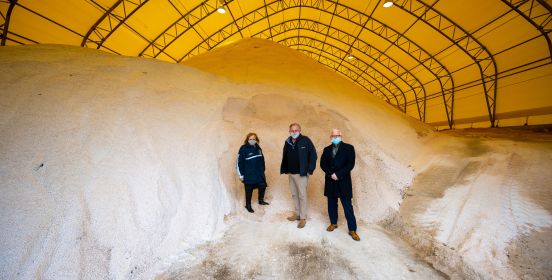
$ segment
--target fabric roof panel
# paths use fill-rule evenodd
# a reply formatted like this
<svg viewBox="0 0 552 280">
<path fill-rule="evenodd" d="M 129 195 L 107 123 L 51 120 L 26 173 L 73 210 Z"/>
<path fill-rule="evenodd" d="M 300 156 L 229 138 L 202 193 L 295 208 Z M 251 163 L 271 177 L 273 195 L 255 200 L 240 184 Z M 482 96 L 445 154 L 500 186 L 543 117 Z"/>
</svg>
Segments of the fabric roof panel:
<svg viewBox="0 0 552 280">
<path fill-rule="evenodd" d="M 94 23 L 96 18 L 100 16 L 103 11 L 99 8 L 92 5 L 69 1 L 54 1 L 47 5 L 43 5 L 38 1 L 25 1 L 17 0 L 18 4 L 22 7 L 27 8 L 38 14 L 69 28 L 79 33 L 84 35 Z M 20 9 L 15 9 L 14 11 L 22 10 Z"/>
<path fill-rule="evenodd" d="M 35 42 L 43 44 L 50 43 L 60 44 L 79 45 L 82 40 L 83 34 L 73 29 L 63 27 L 45 18 L 39 16 L 27 10 L 21 9 L 14 9 L 11 16 L 9 33 L 10 32 L 29 39 Z M 8 34 L 8 38 L 10 38 L 12 34 Z"/>
<path fill-rule="evenodd" d="M 544 43 L 544 39 L 540 37 L 536 39 L 528 42 L 521 47 L 511 49 L 495 56 L 499 64 L 499 68 L 501 72 L 510 69 L 529 63 L 540 61 L 550 62 L 550 58 L 548 56 L 548 50 L 542 47 Z"/>
<path fill-rule="evenodd" d="M 497 112 L 506 112 L 536 108 L 548 107 L 552 108 L 552 96 L 551 92 L 552 86 L 552 65 L 549 64 L 538 69 L 535 69 L 524 72 L 517 75 L 505 77 L 500 80 L 499 86 L 500 92 L 497 101 Z"/>
<path fill-rule="evenodd" d="M 492 21 L 501 15 L 510 11 L 509 7 L 500 1 L 463 0 L 461 1 L 440 1 L 435 4 L 434 8 L 456 23 L 460 24 L 463 29 L 469 32 L 473 32 L 482 26 Z"/>
<path fill-rule="evenodd" d="M 456 46 L 451 46 L 455 44 L 446 37 L 441 34 L 433 28 L 425 23 L 420 21 L 419 21 L 414 25 L 406 32 L 405 36 L 409 38 L 423 49 L 432 54 L 436 54 L 446 48 L 450 47 L 454 49 L 460 48 Z M 458 53 L 464 54 L 462 51 Z"/>
<path fill-rule="evenodd" d="M 153 40 L 169 26 L 179 19 L 181 15 L 168 1 L 151 1 L 151 0 L 126 20 L 126 23 L 131 26 L 136 30 L 138 30 L 142 35 L 150 40 Z"/>
<path fill-rule="evenodd" d="M 487 31 L 478 38 L 483 43 L 494 53 L 496 53 L 529 39 L 541 35 L 535 28 L 528 28 L 526 21 L 522 18 L 516 17 L 500 24 L 501 25 L 495 24 L 488 27 L 493 29 L 489 33 L 489 28 L 481 31 Z M 505 32 L 512 35 L 507 37 L 503 36 Z"/>
<path fill-rule="evenodd" d="M 226 26 L 233 23 L 232 16 L 228 12 L 224 14 L 222 14 L 215 12 L 197 23 L 197 27 L 198 26 L 205 32 L 207 36 L 209 36 L 217 32 L 225 26 Z"/>
<path fill-rule="evenodd" d="M 411 69 L 415 68 L 416 72 L 421 71 L 429 71 L 424 67 L 420 63 L 420 61 L 416 60 L 412 57 L 413 56 L 417 58 L 416 53 L 412 53 L 412 55 L 412 56 L 402 50 L 392 45 L 388 50 L 384 47 L 378 48 L 380 51 L 385 53 L 385 55 L 391 57 L 395 60 L 402 66 L 406 69 Z"/>
<path fill-rule="evenodd" d="M 378 22 L 383 23 L 387 26 L 392 28 L 398 32 L 402 33 L 407 30 L 409 26 L 416 22 L 416 18 L 413 17 L 409 14 L 394 6 L 389 7 L 391 8 L 379 8 L 375 10 L 373 16 Z"/>
<path fill-rule="evenodd" d="M 109 39 L 102 45 L 108 48 L 116 51 L 120 54 L 130 56 L 137 56 L 143 48 L 148 42 L 138 34 L 131 30 L 127 28 L 119 28 L 119 30 L 111 35 Z"/>
<path fill-rule="evenodd" d="M 516 1 L 519 11 L 512 10 L 506 1 L 495 0 L 482 2 L 477 0 L 453 1 L 429 1 L 407 0 L 396 1 L 393 7 L 386 9 L 382 7 L 382 1 L 324 0 L 279 1 L 273 0 L 227 0 L 229 13 L 220 14 L 215 11 L 221 2 L 217 0 L 99 0 L 59 2 L 19 0 L 12 15 L 9 34 L 7 44 L 51 43 L 79 45 L 86 34 L 91 31 L 85 47 L 96 48 L 100 43 L 105 50 L 125 55 L 153 57 L 167 61 L 179 61 L 189 55 L 197 55 L 241 38 L 253 36 L 270 39 L 272 31 L 275 41 L 286 39 L 282 44 L 302 44 L 312 49 L 312 57 L 317 60 L 322 47 L 329 57 L 332 53 L 339 58 L 324 57 L 320 62 L 332 67 L 341 64 L 340 70 L 354 76 L 351 68 L 358 68 L 364 79 L 378 79 L 390 90 L 401 90 L 410 102 L 413 98 L 410 86 L 398 77 L 399 72 L 416 79 L 416 83 L 421 82 L 430 98 L 450 89 L 453 79 L 459 95 L 463 95 L 470 83 L 480 83 L 469 90 L 484 91 L 480 75 L 493 78 L 496 70 L 500 76 L 511 75 L 538 80 L 543 74 L 543 65 L 551 60 L 549 46 L 541 32 L 519 13 L 528 16 L 545 30 L 550 30 L 550 11 L 546 10 L 539 1 Z M 545 88 L 535 89 L 534 98 L 543 98 L 550 85 L 539 83 Z M 177 27 L 171 26 L 185 13 L 191 13 L 187 20 L 196 25 L 192 28 L 183 19 Z M 350 48 L 357 59 L 352 61 L 342 60 Z M 485 86 L 492 88 L 486 94 L 492 99 L 494 83 L 487 78 Z M 442 95 L 429 100 L 443 107 Z M 459 114 L 480 112 L 463 110 L 460 105 Z M 445 36 L 450 36 L 461 45 L 456 46 Z M 444 113 L 433 119 L 447 120 Z M 5 0 L 0 7 L 5 11 L 8 5 Z M 486 70 L 480 71 L 473 58 Z M 168 27 L 179 30 L 163 33 Z M 482 93 L 483 105 L 486 111 L 485 94 Z M 376 71 L 383 76 L 368 76 Z M 442 30 L 443 35 L 428 23 Z M 307 47 L 298 49 L 307 54 Z M 367 86 L 368 81 L 362 80 L 360 84 Z M 503 84 L 500 77 L 498 84 L 499 89 Z M 351 70 L 342 69 L 346 64 Z M 542 70 L 527 70 L 534 67 Z M 270 18 L 264 18 L 268 11 Z M 43 15 L 46 19 L 42 19 L 37 14 Z M 442 88 L 438 82 L 445 83 Z M 404 32 L 406 37 L 399 36 Z M 435 114 L 426 112 L 428 116 Z"/>
<path fill-rule="evenodd" d="M 192 51 L 193 46 L 199 45 L 203 42 L 203 38 L 202 38 L 195 32 L 187 32 L 182 35 L 169 46 L 165 50 L 166 54 L 178 60 L 182 58 L 188 52 Z"/>
</svg>

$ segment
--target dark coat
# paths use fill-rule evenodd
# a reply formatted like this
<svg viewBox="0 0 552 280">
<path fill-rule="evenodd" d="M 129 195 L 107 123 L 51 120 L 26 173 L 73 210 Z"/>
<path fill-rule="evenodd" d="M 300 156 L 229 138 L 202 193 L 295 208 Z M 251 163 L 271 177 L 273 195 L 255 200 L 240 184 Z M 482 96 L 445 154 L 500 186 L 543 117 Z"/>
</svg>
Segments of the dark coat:
<svg viewBox="0 0 552 280">
<path fill-rule="evenodd" d="M 263 154 L 262 150 L 258 144 L 253 145 L 245 144 L 240 147 L 238 155 L 237 164 L 237 168 L 238 176 L 243 176 L 244 178 L 243 182 L 248 185 L 265 184 L 265 163 Z"/>
<path fill-rule="evenodd" d="M 352 185 L 351 172 L 355 164 L 355 151 L 353 146 L 347 143 L 341 142 L 335 157 L 332 159 L 332 145 L 325 147 L 320 162 L 320 167 L 325 173 L 325 182 L 324 195 L 329 197 L 352 198 Z M 337 182 L 330 177 L 331 176 L 334 172 L 338 178 Z"/>
<path fill-rule="evenodd" d="M 283 155 L 281 165 L 280 174 L 288 174 L 289 172 L 287 160 L 287 150 L 292 148 L 292 146 L 296 144 L 298 148 L 299 164 L 299 171 L 300 176 L 307 176 L 307 173 L 312 175 L 316 167 L 317 154 L 314 146 L 311 140 L 307 136 L 299 135 L 295 143 L 293 144 L 290 137 L 287 138 L 284 144 L 283 151 Z"/>
</svg>

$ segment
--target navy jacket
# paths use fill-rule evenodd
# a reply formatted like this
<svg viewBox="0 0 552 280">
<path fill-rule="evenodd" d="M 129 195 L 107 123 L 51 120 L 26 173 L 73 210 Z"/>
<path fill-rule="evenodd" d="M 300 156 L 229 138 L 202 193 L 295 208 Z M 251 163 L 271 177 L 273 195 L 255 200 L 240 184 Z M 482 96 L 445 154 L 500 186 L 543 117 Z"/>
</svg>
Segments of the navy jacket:
<svg viewBox="0 0 552 280">
<path fill-rule="evenodd" d="M 299 135 L 295 143 L 293 144 L 291 140 L 291 136 L 287 138 L 284 144 L 283 151 L 283 155 L 281 165 L 280 173 L 285 174 L 289 173 L 287 161 L 287 149 L 291 149 L 295 144 L 298 149 L 299 157 L 299 171 L 300 176 L 307 176 L 307 173 L 312 175 L 316 167 L 317 154 L 314 146 L 311 140 L 307 136 Z"/>
<path fill-rule="evenodd" d="M 325 173 L 325 182 L 324 195 L 329 197 L 352 198 L 352 185 L 351 172 L 355 164 L 355 151 L 353 146 L 342 141 L 334 158 L 332 159 L 332 144 L 324 148 L 320 163 L 320 167 Z M 332 180 L 331 176 L 334 172 L 338 178 L 338 181 Z"/>
<path fill-rule="evenodd" d="M 245 144 L 240 147 L 238 155 L 237 164 L 237 172 L 239 177 L 243 176 L 244 178 L 243 182 L 248 185 L 265 184 L 265 163 L 263 154 L 262 150 L 258 144 L 253 145 Z"/>
</svg>

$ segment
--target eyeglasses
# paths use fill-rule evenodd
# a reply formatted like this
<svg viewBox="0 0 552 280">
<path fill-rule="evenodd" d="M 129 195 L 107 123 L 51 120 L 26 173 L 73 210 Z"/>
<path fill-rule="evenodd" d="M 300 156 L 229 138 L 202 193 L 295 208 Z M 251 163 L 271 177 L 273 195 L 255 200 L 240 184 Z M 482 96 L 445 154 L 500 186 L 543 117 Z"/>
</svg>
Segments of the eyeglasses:
<svg viewBox="0 0 552 280">
<path fill-rule="evenodd" d="M 332 135 L 329 137 L 334 138 L 340 137 L 343 135 Z"/>
<path fill-rule="evenodd" d="M 252 140 L 251 138 L 247 140 L 251 140 L 258 141 L 258 140 L 254 138 Z"/>
<path fill-rule="evenodd" d="M 291 130 L 288 132 L 292 133 L 299 132 L 302 130 Z"/>
</svg>

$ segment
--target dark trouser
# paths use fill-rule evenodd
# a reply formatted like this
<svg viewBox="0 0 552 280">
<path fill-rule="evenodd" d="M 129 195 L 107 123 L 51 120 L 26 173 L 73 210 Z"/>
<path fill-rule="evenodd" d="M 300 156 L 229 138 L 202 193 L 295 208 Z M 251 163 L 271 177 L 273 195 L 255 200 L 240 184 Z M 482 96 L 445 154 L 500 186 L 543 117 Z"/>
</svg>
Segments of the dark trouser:
<svg viewBox="0 0 552 280">
<path fill-rule="evenodd" d="M 266 185 L 262 184 L 248 185 L 250 184 L 244 184 L 245 188 L 246 200 L 246 206 L 251 206 L 251 201 L 253 190 L 256 188 L 258 188 L 258 200 L 259 202 L 264 201 L 264 197 L 266 188 Z"/>
<path fill-rule="evenodd" d="M 351 200 L 351 198 L 340 198 L 344 211 L 349 231 L 356 231 L 357 229 L 356 219 L 354 215 L 354 212 Z M 328 205 L 328 212 L 331 224 L 337 224 L 338 216 L 338 206 L 337 202 L 338 198 L 336 197 L 327 197 Z"/>
</svg>

